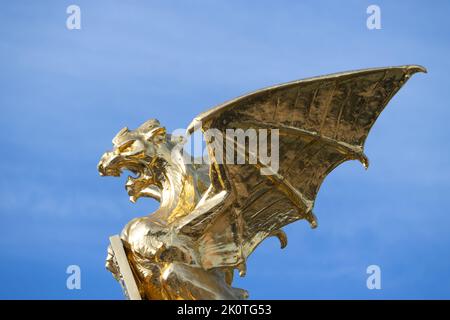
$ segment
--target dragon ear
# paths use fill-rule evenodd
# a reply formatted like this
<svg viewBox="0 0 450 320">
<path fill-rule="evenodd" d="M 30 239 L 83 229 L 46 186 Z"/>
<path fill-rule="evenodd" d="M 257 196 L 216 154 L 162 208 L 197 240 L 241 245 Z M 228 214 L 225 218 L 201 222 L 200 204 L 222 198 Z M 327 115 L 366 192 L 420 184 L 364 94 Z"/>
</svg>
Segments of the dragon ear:
<svg viewBox="0 0 450 320">
<path fill-rule="evenodd" d="M 144 136 L 147 141 L 152 141 L 156 143 L 160 143 L 166 140 L 166 130 L 165 128 L 160 126 L 160 122 L 156 119 L 150 119 L 141 125 L 137 130 L 138 131 Z"/>
<path fill-rule="evenodd" d="M 156 119 L 149 119 L 141 125 L 139 127 L 137 130 L 142 132 L 145 133 L 150 131 L 155 128 L 160 127 L 160 122 Z"/>
</svg>

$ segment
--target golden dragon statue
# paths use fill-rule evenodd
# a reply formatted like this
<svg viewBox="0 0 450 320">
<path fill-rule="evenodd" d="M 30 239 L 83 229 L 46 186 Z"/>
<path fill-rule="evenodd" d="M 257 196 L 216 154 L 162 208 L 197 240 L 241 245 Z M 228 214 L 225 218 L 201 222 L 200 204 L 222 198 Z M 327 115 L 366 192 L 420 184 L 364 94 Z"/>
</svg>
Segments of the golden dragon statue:
<svg viewBox="0 0 450 320">
<path fill-rule="evenodd" d="M 104 154 L 98 165 L 99 174 L 106 176 L 119 176 L 124 169 L 134 173 L 135 177 L 129 176 L 125 186 L 132 203 L 142 197 L 152 197 L 161 203 L 155 213 L 134 219 L 125 226 L 120 236 L 139 292 L 143 299 L 244 299 L 248 297 L 248 291 L 232 287 L 233 276 L 236 269 L 242 277 L 246 272 L 246 259 L 266 237 L 277 236 L 283 249 L 287 244 L 287 237 L 281 228 L 303 218 L 314 228 L 318 225 L 313 209 L 316 196 L 325 177 L 340 164 L 348 160 L 358 160 L 367 168 L 369 163 L 364 151 L 364 143 L 372 126 L 389 101 L 415 72 L 426 72 L 425 68 L 415 65 L 378 68 L 341 73 L 295 81 L 262 89 L 239 97 L 217 106 L 197 116 L 188 127 L 187 135 L 201 129 L 205 137 L 209 160 L 198 163 L 189 159 L 180 147 L 183 143 L 179 137 L 167 133 L 157 120 L 149 120 L 135 130 L 123 129 L 113 138 L 113 150 Z M 114 253 L 109 248 L 106 266 L 118 280 L 120 275 L 114 262 Z M 265 152 L 256 152 L 250 147 L 257 138 L 260 150 L 264 141 Z M 251 130 L 271 132 L 265 136 L 253 134 Z M 244 137 L 228 135 L 230 130 L 243 133 Z M 263 159 L 269 153 L 278 155 L 278 159 Z M 227 144 L 218 143 L 220 134 Z M 269 135 L 272 143 L 267 143 Z"/>
</svg>

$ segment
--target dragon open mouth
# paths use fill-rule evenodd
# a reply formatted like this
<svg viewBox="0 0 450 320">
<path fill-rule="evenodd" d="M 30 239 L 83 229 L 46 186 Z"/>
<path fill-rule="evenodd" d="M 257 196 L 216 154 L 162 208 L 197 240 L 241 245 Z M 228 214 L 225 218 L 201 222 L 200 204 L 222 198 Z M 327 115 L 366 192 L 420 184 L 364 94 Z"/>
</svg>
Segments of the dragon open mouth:
<svg viewBox="0 0 450 320">
<path fill-rule="evenodd" d="M 146 196 L 150 196 L 154 198 L 159 199 L 160 192 L 155 182 L 151 169 L 148 165 L 148 162 L 144 162 L 140 157 L 128 157 L 122 156 L 113 152 L 107 152 L 102 157 L 98 165 L 98 170 L 101 176 L 119 176 L 126 170 L 131 172 L 126 181 L 125 188 L 132 202 L 136 202 L 139 197 Z"/>
</svg>

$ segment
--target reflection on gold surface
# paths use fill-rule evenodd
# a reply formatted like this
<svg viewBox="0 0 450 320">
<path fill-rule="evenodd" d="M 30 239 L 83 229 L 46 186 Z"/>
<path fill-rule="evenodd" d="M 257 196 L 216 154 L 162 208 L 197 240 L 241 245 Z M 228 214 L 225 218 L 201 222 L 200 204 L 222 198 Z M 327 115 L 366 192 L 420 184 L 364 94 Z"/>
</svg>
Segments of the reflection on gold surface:
<svg viewBox="0 0 450 320">
<path fill-rule="evenodd" d="M 183 157 L 175 139 L 167 133 L 157 120 L 149 120 L 135 130 L 122 129 L 113 140 L 114 149 L 102 156 L 98 168 L 101 175 L 119 176 L 125 168 L 136 175 L 127 179 L 126 189 L 133 203 L 141 197 L 152 197 L 161 203 L 159 209 L 152 214 L 134 219 L 127 224 L 120 235 L 142 298 L 147 299 L 242 299 L 248 296 L 247 291 L 231 287 L 235 268 L 244 277 L 246 270 L 246 259 L 265 238 L 272 236 L 278 237 L 282 247 L 287 246 L 287 238 L 281 227 L 303 218 L 314 228 L 318 225 L 313 209 L 316 196 L 323 180 L 335 167 L 347 160 L 359 160 L 367 169 L 369 162 L 364 153 L 364 143 L 371 128 L 388 102 L 414 73 L 427 71 L 421 66 L 403 66 L 347 72 L 292 82 L 263 89 L 224 103 L 198 116 L 187 129 L 190 134 L 199 127 L 204 132 L 213 128 L 224 134 L 226 129 L 279 129 L 279 169 L 271 174 L 263 176 L 259 170 L 267 165 L 263 162 L 238 164 L 224 163 L 216 158 L 218 153 L 212 142 L 207 140 L 210 164 L 192 164 Z M 110 249 L 106 267 L 119 279 Z M 246 148 L 235 141 L 234 147 L 241 150 Z"/>
</svg>

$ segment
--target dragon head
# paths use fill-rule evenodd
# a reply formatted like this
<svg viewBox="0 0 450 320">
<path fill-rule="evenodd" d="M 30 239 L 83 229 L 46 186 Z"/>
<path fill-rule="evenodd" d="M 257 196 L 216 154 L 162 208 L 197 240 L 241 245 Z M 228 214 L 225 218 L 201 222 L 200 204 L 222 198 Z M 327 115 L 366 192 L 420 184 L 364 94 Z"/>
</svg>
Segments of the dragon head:
<svg viewBox="0 0 450 320">
<path fill-rule="evenodd" d="M 98 165 L 98 170 L 101 176 L 120 176 L 123 170 L 127 170 L 133 173 L 135 177 L 129 176 L 125 186 L 131 201 L 134 202 L 141 197 L 152 197 L 159 201 L 161 196 L 163 173 L 161 169 L 168 157 L 164 147 L 167 142 L 165 128 L 160 126 L 159 120 L 154 119 L 150 119 L 135 130 L 130 130 L 126 127 L 119 131 L 112 141 L 114 147 L 112 151 L 104 153 Z"/>
</svg>

